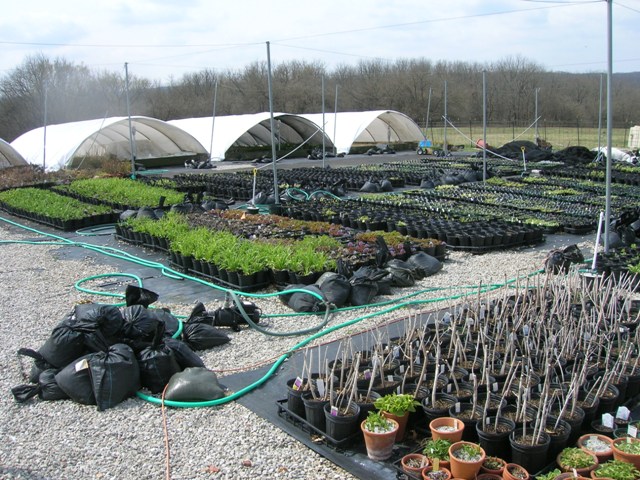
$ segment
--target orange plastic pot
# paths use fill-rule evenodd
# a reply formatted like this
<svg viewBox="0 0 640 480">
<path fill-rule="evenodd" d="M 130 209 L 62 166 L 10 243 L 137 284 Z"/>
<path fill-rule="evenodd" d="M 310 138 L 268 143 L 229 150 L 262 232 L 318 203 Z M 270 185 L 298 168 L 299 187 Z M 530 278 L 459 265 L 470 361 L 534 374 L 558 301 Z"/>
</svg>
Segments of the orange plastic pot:
<svg viewBox="0 0 640 480">
<path fill-rule="evenodd" d="M 462 441 L 460 441 L 453 444 L 449 447 L 449 455 L 450 469 L 451 473 L 454 477 L 469 480 L 473 480 L 479 472 L 485 459 L 486 455 L 483 449 L 478 444 Z M 466 445 L 472 446 L 480 450 L 480 458 L 476 460 L 470 461 L 459 458 L 456 456 L 456 452 Z"/>
</svg>

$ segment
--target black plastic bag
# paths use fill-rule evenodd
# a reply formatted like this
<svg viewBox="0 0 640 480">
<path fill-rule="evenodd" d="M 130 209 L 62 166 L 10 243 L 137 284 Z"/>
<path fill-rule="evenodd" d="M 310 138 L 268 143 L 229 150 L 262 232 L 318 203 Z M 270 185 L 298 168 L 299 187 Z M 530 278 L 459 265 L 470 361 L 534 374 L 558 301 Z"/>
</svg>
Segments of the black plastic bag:
<svg viewBox="0 0 640 480">
<path fill-rule="evenodd" d="M 55 379 L 55 376 L 58 371 L 53 369 L 42 371 L 38 380 L 37 384 L 30 384 L 20 385 L 12 388 L 11 391 L 16 402 L 22 403 L 36 396 L 43 400 L 49 401 L 69 398 L 63 390 L 58 385 Z"/>
<path fill-rule="evenodd" d="M 385 269 L 389 274 L 390 281 L 392 286 L 401 287 L 409 287 L 415 285 L 414 269 L 411 264 L 398 259 L 394 259 L 387 262 Z"/>
<path fill-rule="evenodd" d="M 207 401 L 219 399 L 225 396 L 224 389 L 219 383 L 215 373 L 204 368 L 188 368 L 181 372 L 177 373 L 172 376 L 167 386 L 164 399 L 175 401 Z"/>
<path fill-rule="evenodd" d="M 303 291 L 292 293 L 287 303 L 290 308 L 297 312 L 318 312 L 325 309 L 326 299 L 323 294 L 323 293 L 317 285 L 300 285 L 298 288 Z M 313 292 L 321 298 L 319 298 L 308 292 Z"/>
<path fill-rule="evenodd" d="M 34 384 L 38 382 L 40 376 L 43 371 L 55 368 L 55 367 L 46 361 L 42 355 L 38 352 L 31 349 L 25 348 L 20 348 L 17 352 L 18 356 L 19 355 L 27 356 L 33 359 L 33 363 L 28 378 L 30 383 Z"/>
<path fill-rule="evenodd" d="M 164 309 L 148 309 L 147 313 L 152 317 L 156 318 L 158 322 L 163 324 L 165 329 L 164 336 L 173 336 L 178 331 L 179 327 L 179 320 L 169 311 L 163 308 Z"/>
<path fill-rule="evenodd" d="M 93 329 L 98 329 L 108 338 L 117 337 L 121 332 L 124 321 L 122 314 L 119 308 L 113 305 L 91 304 L 79 304 L 75 306 L 74 311 L 76 321 L 73 328 L 80 329 L 86 329 L 90 330 L 93 325 Z"/>
<path fill-rule="evenodd" d="M 124 322 L 122 330 L 124 337 L 131 339 L 149 340 L 153 338 L 159 323 L 161 323 L 159 318 L 151 313 L 151 311 L 141 305 L 132 305 L 122 309 L 122 313 L 124 318 Z"/>
<path fill-rule="evenodd" d="M 153 393 L 161 392 L 171 377 L 173 375 L 181 370 L 173 350 L 162 341 L 164 330 L 162 325 L 158 325 L 152 344 L 138 352 L 137 357 L 140 373 L 140 382 L 142 386 L 147 388 Z"/>
<path fill-rule="evenodd" d="M 379 292 L 379 284 L 388 273 L 384 270 L 374 266 L 363 266 L 354 272 L 352 276 L 349 280 L 351 285 L 350 303 L 354 306 L 368 305 Z"/>
<path fill-rule="evenodd" d="M 584 257 L 578 246 L 575 243 L 562 249 L 555 249 L 550 251 L 547 256 L 544 263 L 544 272 L 556 274 L 563 273 L 565 274 L 569 272 L 571 264 L 584 262 Z"/>
<path fill-rule="evenodd" d="M 226 334 L 217 328 L 205 322 L 192 321 L 183 323 L 182 338 L 187 345 L 195 351 L 208 349 L 228 343 L 230 339 Z"/>
<path fill-rule="evenodd" d="M 433 275 L 442 269 L 443 265 L 438 259 L 423 252 L 417 252 L 409 257 L 407 261 L 414 269 L 414 274 L 418 280 L 419 279 Z"/>
<path fill-rule="evenodd" d="M 90 353 L 79 358 L 68 365 L 55 375 L 55 380 L 60 388 L 73 400 L 78 403 L 86 405 L 95 405 L 96 401 L 93 389 L 90 372 L 89 361 L 96 353 Z"/>
<path fill-rule="evenodd" d="M 97 408 L 100 411 L 113 407 L 125 399 L 135 394 L 140 388 L 140 372 L 134 352 L 127 344 L 115 344 L 105 352 L 99 352 L 89 358 L 90 375 Z"/>
<path fill-rule="evenodd" d="M 332 272 L 324 272 L 316 282 L 327 302 L 332 304 L 339 308 L 345 305 L 348 301 L 351 290 L 351 285 L 349 282 L 348 278 L 341 274 Z"/>
<path fill-rule="evenodd" d="M 169 347 L 174 353 L 174 355 L 181 369 L 192 367 L 205 367 L 205 365 L 201 358 L 185 343 L 179 339 L 169 338 L 165 338 L 164 341 L 165 345 Z"/>
<path fill-rule="evenodd" d="M 140 305 L 146 308 L 151 304 L 158 300 L 159 297 L 157 293 L 144 288 L 132 285 L 127 285 L 125 293 L 126 306 Z"/>
<path fill-rule="evenodd" d="M 42 356 L 46 362 L 55 367 L 60 368 L 66 367 L 67 365 L 86 353 L 84 334 L 73 327 L 74 322 L 71 315 L 57 325 L 53 330 L 50 336 L 38 351 Z"/>
<path fill-rule="evenodd" d="M 212 326 L 228 327 L 236 331 L 240 331 L 240 325 L 247 325 L 249 324 L 245 317 L 245 314 L 254 325 L 259 323 L 261 314 L 261 310 L 253 302 L 247 301 L 242 301 L 240 307 L 235 303 L 227 307 L 219 308 L 213 312 L 213 319 Z"/>
</svg>

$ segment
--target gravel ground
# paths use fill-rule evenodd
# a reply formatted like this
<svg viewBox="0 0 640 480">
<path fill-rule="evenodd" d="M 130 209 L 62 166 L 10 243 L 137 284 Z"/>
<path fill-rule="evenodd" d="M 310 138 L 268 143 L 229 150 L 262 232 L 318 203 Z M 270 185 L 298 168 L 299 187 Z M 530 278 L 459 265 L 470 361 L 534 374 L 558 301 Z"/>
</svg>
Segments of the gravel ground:
<svg viewBox="0 0 640 480">
<path fill-rule="evenodd" d="M 110 302 L 102 297 L 95 297 L 76 291 L 73 286 L 76 281 L 92 275 L 113 272 L 113 268 L 89 256 L 81 261 L 56 259 L 55 252 L 60 247 L 0 243 L 0 371 L 0 450 L 0 479 L 157 479 L 162 477 L 187 480 L 219 478 L 348 479 L 356 478 L 309 449 L 238 403 L 212 408 L 167 410 L 168 437 L 170 441 L 170 476 L 167 476 L 165 440 L 161 409 L 137 399 L 130 399 L 109 410 L 98 412 L 95 407 L 79 405 L 70 401 L 44 402 L 36 399 L 23 404 L 16 404 L 10 392 L 11 387 L 24 383 L 23 373 L 31 364 L 15 355 L 19 347 L 39 348 L 49 335 L 52 329 L 76 303 L 89 301 Z M 451 253 L 442 271 L 421 281 L 414 287 L 394 290 L 394 297 L 433 287 L 448 287 L 452 289 L 415 297 L 424 300 L 468 290 L 454 287 L 501 282 L 540 269 L 551 244 L 542 247 L 475 255 L 457 252 Z M 268 363 L 300 342 L 303 337 L 267 337 L 252 329 L 229 333 L 232 341 L 224 346 L 200 353 L 206 365 L 224 377 L 227 369 Z M 325 342 L 408 315 L 406 309 L 376 316 L 322 337 L 318 342 Z M 301 316 L 266 320 L 273 329 L 296 330 L 318 323 L 318 317 Z M 255 300 L 265 314 L 292 313 L 276 297 Z M 376 312 L 375 307 L 341 313 L 330 320 L 329 326 Z M 174 304 L 171 298 L 161 298 L 156 305 L 169 307 L 174 314 L 188 314 L 194 305 Z M 0 240 L 16 240 L 27 237 L 0 224 Z M 441 301 L 421 307 L 425 311 L 448 303 Z M 587 241 L 578 244 L 585 253 L 594 247 Z M 205 304 L 210 311 L 222 305 Z"/>
</svg>

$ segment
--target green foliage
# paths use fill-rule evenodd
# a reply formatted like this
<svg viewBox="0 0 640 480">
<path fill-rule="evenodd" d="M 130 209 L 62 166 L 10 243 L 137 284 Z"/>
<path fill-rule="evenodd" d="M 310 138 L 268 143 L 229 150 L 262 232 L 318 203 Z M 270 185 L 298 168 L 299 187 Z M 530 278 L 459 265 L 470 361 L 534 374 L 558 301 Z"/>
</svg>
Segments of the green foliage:
<svg viewBox="0 0 640 480">
<path fill-rule="evenodd" d="M 23 210 L 30 213 L 43 215 L 54 219 L 67 220 L 79 219 L 99 214 L 105 214 L 113 211 L 109 207 L 85 203 L 72 198 L 60 195 L 49 190 L 44 189 L 27 187 L 0 192 L 0 201 L 12 207 Z"/>
<path fill-rule="evenodd" d="M 444 439 L 440 439 L 436 440 L 430 439 L 425 444 L 422 453 L 426 456 L 431 459 L 436 459 L 447 461 L 449 460 L 449 447 L 453 444 L 448 440 Z"/>
<path fill-rule="evenodd" d="M 374 402 L 374 406 L 379 410 L 385 411 L 397 416 L 402 416 L 407 412 L 415 412 L 415 407 L 421 404 L 413 398 L 411 394 L 400 394 L 392 393 L 383 396 Z"/>
<path fill-rule="evenodd" d="M 64 190 L 101 201 L 121 204 L 134 207 L 151 206 L 153 207 L 158 205 L 161 197 L 165 197 L 165 205 L 171 205 L 183 202 L 184 195 L 178 191 L 157 186 L 151 186 L 136 180 L 125 178 L 93 178 L 91 179 L 76 180 L 68 185 L 55 187 L 56 189 Z"/>
<path fill-rule="evenodd" d="M 573 468 L 586 468 L 592 466 L 594 463 L 594 457 L 580 448 L 572 447 L 567 448 L 563 449 L 559 456 L 559 463 L 562 467 Z"/>
<path fill-rule="evenodd" d="M 562 473 L 559 469 L 556 468 L 549 472 L 548 473 L 536 476 L 536 480 L 554 480 L 556 477 Z"/>
<path fill-rule="evenodd" d="M 595 477 L 600 478 L 610 478 L 616 480 L 632 480 L 640 478 L 640 472 L 633 464 L 617 460 L 611 460 L 598 466 L 594 472 Z"/>
<path fill-rule="evenodd" d="M 630 454 L 640 455 L 640 440 L 631 438 L 626 436 L 626 441 L 616 442 L 615 447 L 624 452 Z"/>
<path fill-rule="evenodd" d="M 456 450 L 452 452 L 455 457 L 461 460 L 469 462 L 479 461 L 482 456 L 482 450 L 478 445 L 470 443 L 462 443 Z"/>
<path fill-rule="evenodd" d="M 381 433 L 388 432 L 392 431 L 394 427 L 394 423 L 385 417 L 379 412 L 374 411 L 370 411 L 366 419 L 365 423 L 365 427 L 368 431 L 377 433 Z"/>
</svg>

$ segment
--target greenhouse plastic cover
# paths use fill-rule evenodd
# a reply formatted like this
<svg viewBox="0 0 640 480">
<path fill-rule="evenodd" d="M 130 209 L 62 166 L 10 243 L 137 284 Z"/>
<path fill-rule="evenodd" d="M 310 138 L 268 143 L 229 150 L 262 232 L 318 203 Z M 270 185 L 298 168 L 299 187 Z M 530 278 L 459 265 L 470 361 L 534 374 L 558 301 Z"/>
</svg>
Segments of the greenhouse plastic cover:
<svg viewBox="0 0 640 480">
<path fill-rule="evenodd" d="M 424 136 L 418 125 L 409 117 L 399 112 L 390 110 L 381 110 L 377 111 L 325 113 L 325 134 L 331 138 L 337 149 L 337 153 L 348 153 L 354 144 L 389 144 L 401 142 L 417 142 L 424 140 Z M 313 114 L 305 114 L 301 116 L 322 127 L 322 112 Z"/>
<path fill-rule="evenodd" d="M 28 163 L 9 143 L 1 139 L 0 140 L 0 169 L 14 166 L 18 166 L 27 165 Z"/>
<path fill-rule="evenodd" d="M 25 133 L 10 143 L 29 163 L 41 165 L 46 161 L 46 170 L 53 170 L 74 165 L 75 158 L 79 163 L 84 156 L 102 156 L 111 154 L 122 159 L 131 159 L 128 117 L 112 117 L 106 118 L 46 126 L 46 151 L 44 147 L 45 128 L 41 127 Z M 184 131 L 163 121 L 147 117 L 136 116 L 131 118 L 132 127 L 135 131 L 134 137 L 135 141 L 136 159 L 165 157 L 207 153 L 204 147 L 194 138 Z"/>
<path fill-rule="evenodd" d="M 271 145 L 270 112 L 263 112 L 254 114 L 206 117 L 171 120 L 168 123 L 184 130 L 197 139 L 207 150 L 211 149 L 210 155 L 212 160 L 225 160 L 227 150 L 234 145 L 243 147 Z M 274 113 L 275 135 L 281 142 L 298 145 L 306 141 L 316 144 L 322 144 L 322 133 L 317 125 L 299 115 L 280 113 Z M 326 144 L 332 145 L 331 139 L 325 138 Z M 211 140 L 213 130 L 213 143 Z"/>
</svg>

